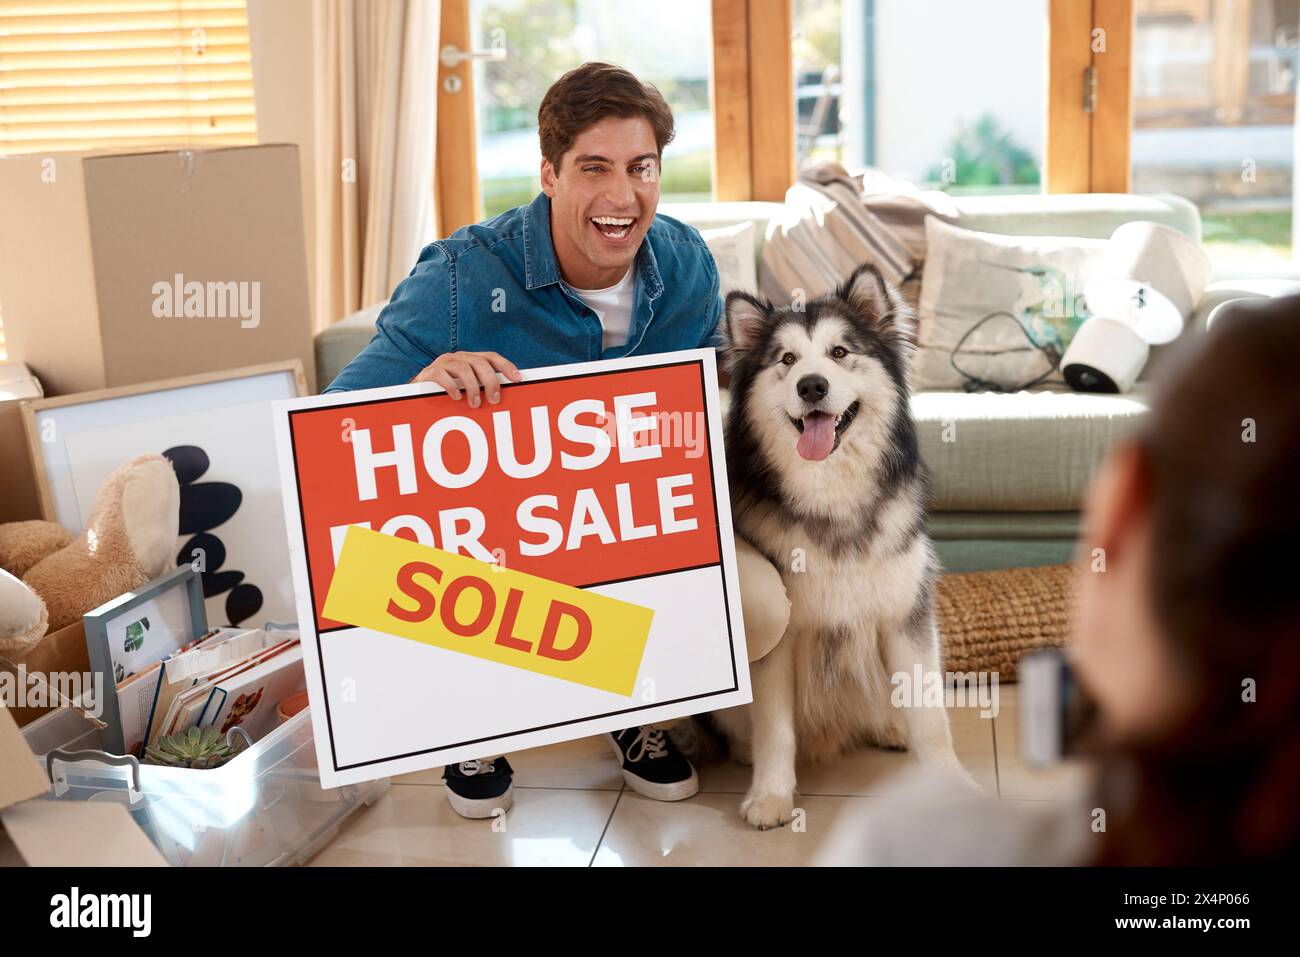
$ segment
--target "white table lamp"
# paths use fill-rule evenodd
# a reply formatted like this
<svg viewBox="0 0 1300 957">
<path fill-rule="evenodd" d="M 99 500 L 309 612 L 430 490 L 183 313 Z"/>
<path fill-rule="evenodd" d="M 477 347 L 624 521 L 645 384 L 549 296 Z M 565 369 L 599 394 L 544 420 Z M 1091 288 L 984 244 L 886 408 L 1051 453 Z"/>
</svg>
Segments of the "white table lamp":
<svg viewBox="0 0 1300 957">
<path fill-rule="evenodd" d="M 1149 357 L 1150 346 L 1171 342 L 1180 334 L 1187 316 L 1194 310 L 1211 275 L 1210 263 L 1198 242 L 1172 228 L 1151 222 L 1131 222 L 1117 228 L 1083 289 L 1090 317 L 1077 331 L 1061 360 L 1062 373 L 1072 387 L 1079 391 L 1126 392 L 1132 387 Z"/>
</svg>

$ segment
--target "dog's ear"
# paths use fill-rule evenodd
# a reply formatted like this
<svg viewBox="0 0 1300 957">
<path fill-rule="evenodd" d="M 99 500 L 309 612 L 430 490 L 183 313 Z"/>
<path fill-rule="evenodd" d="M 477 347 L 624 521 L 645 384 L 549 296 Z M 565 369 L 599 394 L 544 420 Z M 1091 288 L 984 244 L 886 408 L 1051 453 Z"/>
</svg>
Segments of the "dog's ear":
<svg viewBox="0 0 1300 957">
<path fill-rule="evenodd" d="M 856 268 L 836 292 L 838 296 L 858 310 L 884 334 L 895 342 L 909 358 L 917 346 L 917 328 L 914 313 L 897 288 L 887 282 L 877 267 L 871 263 L 864 263 Z"/>
<path fill-rule="evenodd" d="M 724 341 L 726 349 L 747 352 L 757 345 L 770 318 L 770 304 L 761 302 L 755 297 L 740 291 L 729 292 L 725 302 Z"/>
</svg>

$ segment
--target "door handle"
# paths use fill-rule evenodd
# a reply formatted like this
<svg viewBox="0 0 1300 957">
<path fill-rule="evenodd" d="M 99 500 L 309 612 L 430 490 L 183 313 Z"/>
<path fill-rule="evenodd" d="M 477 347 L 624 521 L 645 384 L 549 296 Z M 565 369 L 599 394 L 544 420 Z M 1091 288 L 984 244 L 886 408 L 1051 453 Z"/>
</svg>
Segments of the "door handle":
<svg viewBox="0 0 1300 957">
<path fill-rule="evenodd" d="M 443 66 L 448 69 L 455 69 L 461 62 L 479 60 L 492 62 L 506 60 L 508 50 L 503 46 L 494 46 L 485 50 L 469 51 L 462 50 L 452 43 L 442 47 L 440 54 L 440 60 Z"/>
</svg>

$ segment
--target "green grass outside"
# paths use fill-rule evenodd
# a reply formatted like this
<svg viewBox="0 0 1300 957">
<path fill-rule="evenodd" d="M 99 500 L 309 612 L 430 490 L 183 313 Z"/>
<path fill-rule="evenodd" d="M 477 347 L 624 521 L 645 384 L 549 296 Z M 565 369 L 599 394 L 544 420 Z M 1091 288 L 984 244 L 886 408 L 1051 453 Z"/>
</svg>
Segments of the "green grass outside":
<svg viewBox="0 0 1300 957">
<path fill-rule="evenodd" d="M 1202 217 L 1203 240 L 1207 244 L 1262 245 L 1289 257 L 1291 250 L 1292 213 L 1288 210 L 1271 210 L 1235 213 L 1229 212 L 1203 212 Z"/>
</svg>

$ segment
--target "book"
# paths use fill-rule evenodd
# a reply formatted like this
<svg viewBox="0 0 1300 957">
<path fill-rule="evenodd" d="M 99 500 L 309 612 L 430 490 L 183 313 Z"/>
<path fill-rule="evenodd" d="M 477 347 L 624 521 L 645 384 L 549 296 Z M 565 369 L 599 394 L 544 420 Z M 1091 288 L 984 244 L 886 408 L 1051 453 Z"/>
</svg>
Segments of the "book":
<svg viewBox="0 0 1300 957">
<path fill-rule="evenodd" d="M 291 649 L 269 658 L 252 668 L 222 678 L 213 686 L 207 703 L 198 718 L 198 727 L 217 727 L 222 734 L 237 726 L 243 729 L 253 740 L 257 740 L 274 728 L 276 707 L 280 701 L 305 688 L 305 674 L 302 663 L 302 646 L 296 641 Z"/>
<path fill-rule="evenodd" d="M 222 629 L 198 643 L 192 649 L 169 656 L 161 662 L 160 673 L 145 725 L 144 740 L 149 746 L 156 745 L 165 717 L 169 714 L 173 701 L 182 693 L 216 672 L 224 670 L 258 652 L 285 641 L 282 635 L 261 630 Z"/>
<path fill-rule="evenodd" d="M 290 650 L 300 647 L 297 637 L 282 640 L 271 646 L 209 674 L 192 686 L 181 691 L 173 700 L 155 733 L 154 738 L 175 734 L 200 725 L 199 721 L 212 696 L 212 691 L 221 681 L 230 679 Z M 301 671 L 301 652 L 299 651 L 298 671 Z"/>
</svg>

